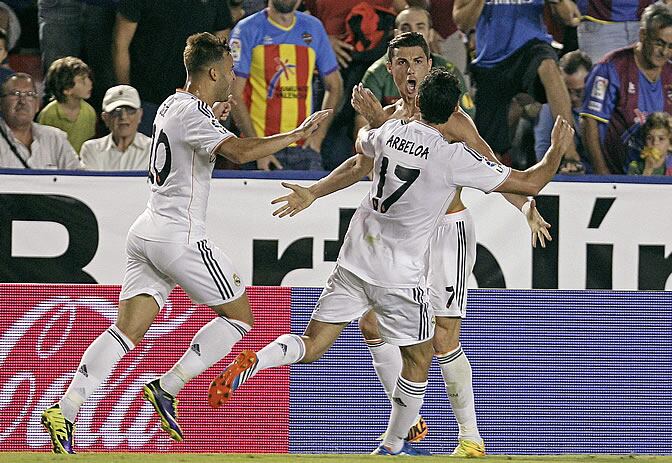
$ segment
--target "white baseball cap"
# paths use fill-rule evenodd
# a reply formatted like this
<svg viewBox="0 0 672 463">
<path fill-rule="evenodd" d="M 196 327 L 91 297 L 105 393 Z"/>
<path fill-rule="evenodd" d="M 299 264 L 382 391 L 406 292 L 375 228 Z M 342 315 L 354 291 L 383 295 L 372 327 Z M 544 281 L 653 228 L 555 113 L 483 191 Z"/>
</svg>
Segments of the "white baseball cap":
<svg viewBox="0 0 672 463">
<path fill-rule="evenodd" d="M 103 111 L 108 113 L 121 106 L 128 106 L 137 109 L 141 107 L 140 97 L 137 91 L 134 87 L 127 85 L 118 85 L 108 89 L 105 94 L 102 106 Z"/>
</svg>

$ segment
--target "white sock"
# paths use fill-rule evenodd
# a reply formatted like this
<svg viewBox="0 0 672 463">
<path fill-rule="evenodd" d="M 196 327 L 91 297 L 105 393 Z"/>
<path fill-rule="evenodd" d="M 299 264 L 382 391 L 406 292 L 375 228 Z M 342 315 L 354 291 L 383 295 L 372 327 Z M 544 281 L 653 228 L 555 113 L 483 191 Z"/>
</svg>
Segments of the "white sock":
<svg viewBox="0 0 672 463">
<path fill-rule="evenodd" d="M 299 362 L 304 357 L 305 351 L 305 344 L 301 336 L 293 334 L 284 334 L 266 346 L 257 353 L 258 363 L 256 369 L 258 371 L 269 368 L 292 364 Z"/>
<path fill-rule="evenodd" d="M 196 334 L 192 340 L 189 348 L 174 366 L 160 378 L 160 387 L 173 396 L 177 395 L 186 383 L 226 356 L 231 350 L 234 344 L 240 340 L 252 327 L 241 321 L 220 316 L 214 319 L 202 327 Z"/>
<path fill-rule="evenodd" d="M 399 375 L 393 395 L 392 406 L 392 410 L 385 437 L 382 444 L 389 449 L 392 453 L 397 453 L 402 449 L 404 442 L 410 428 L 414 423 L 418 415 L 424 399 L 427 382 L 416 382 L 408 381 Z"/>
<path fill-rule="evenodd" d="M 402 368 L 402 359 L 399 347 L 386 343 L 381 340 L 365 340 L 372 358 L 372 363 L 376 373 L 390 401 L 392 401 L 392 396 L 398 378 Z"/>
<path fill-rule="evenodd" d="M 94 340 L 84 353 L 74 377 L 67 390 L 59 402 L 62 413 L 67 420 L 74 423 L 81 406 L 85 401 L 100 385 L 109 375 L 123 356 L 136 346 L 113 324 Z"/>
<path fill-rule="evenodd" d="M 460 344 L 458 348 L 450 352 L 436 356 L 440 366 L 448 397 L 459 428 L 459 438 L 482 442 L 478 429 L 476 417 L 472 380 L 472 371 L 470 363 Z"/>
</svg>

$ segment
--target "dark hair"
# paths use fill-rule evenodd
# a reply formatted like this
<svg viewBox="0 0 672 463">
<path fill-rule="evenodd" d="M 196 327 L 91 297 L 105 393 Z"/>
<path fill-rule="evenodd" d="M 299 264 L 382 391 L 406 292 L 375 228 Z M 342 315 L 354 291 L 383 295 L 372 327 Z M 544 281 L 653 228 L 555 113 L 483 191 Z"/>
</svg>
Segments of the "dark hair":
<svg viewBox="0 0 672 463">
<path fill-rule="evenodd" d="M 428 25 L 431 29 L 432 25 L 432 19 L 429 11 L 426 9 L 419 6 L 408 6 L 397 14 L 395 21 L 395 28 L 399 29 L 399 16 L 405 11 L 415 11 L 424 12 L 426 16 L 428 24 Z"/>
<path fill-rule="evenodd" d="M 183 54 L 184 64 L 188 73 L 194 73 L 219 61 L 228 53 L 230 53 L 230 48 L 227 42 L 212 34 L 207 32 L 193 34 L 187 38 L 186 46 Z"/>
<path fill-rule="evenodd" d="M 671 117 L 668 113 L 664 112 L 654 112 L 649 115 L 646 120 L 642 127 L 642 136 L 644 140 L 651 130 L 656 129 L 665 129 L 668 133 L 668 135 L 672 137 L 672 121 Z"/>
<path fill-rule="evenodd" d="M 592 67 L 592 62 L 589 56 L 585 52 L 578 50 L 574 50 L 562 56 L 562 57 L 559 61 L 559 66 L 566 75 L 571 75 L 577 72 L 582 66 L 589 72 Z"/>
<path fill-rule="evenodd" d="M 420 84 L 418 92 L 419 106 L 422 117 L 425 121 L 435 124 L 441 124 L 446 122 L 454 111 L 461 95 L 460 85 L 459 81 L 454 74 L 444 69 L 435 68 L 430 71 Z"/>
<path fill-rule="evenodd" d="M 2 28 L 0 28 L 0 40 L 4 41 L 4 45 L 7 50 L 5 51 L 10 51 L 7 49 L 9 45 L 8 39 L 8 35 L 6 30 Z"/>
<path fill-rule="evenodd" d="M 391 40 L 388 46 L 388 61 L 391 62 L 394 56 L 394 50 L 400 48 L 421 47 L 427 59 L 430 59 L 430 52 L 429 47 L 423 35 L 417 32 L 404 32 Z"/>
<path fill-rule="evenodd" d="M 640 28 L 645 30 L 648 35 L 655 31 L 668 27 L 672 27 L 672 7 L 668 5 L 657 3 L 655 3 L 648 6 L 643 12 L 641 17 Z"/>
<path fill-rule="evenodd" d="M 80 75 L 85 75 L 91 78 L 91 72 L 87 64 L 80 59 L 72 56 L 68 56 L 56 60 L 50 65 L 45 78 L 45 94 L 50 96 L 63 103 L 66 99 L 64 91 L 71 89 L 75 86 L 75 78 Z"/>
</svg>

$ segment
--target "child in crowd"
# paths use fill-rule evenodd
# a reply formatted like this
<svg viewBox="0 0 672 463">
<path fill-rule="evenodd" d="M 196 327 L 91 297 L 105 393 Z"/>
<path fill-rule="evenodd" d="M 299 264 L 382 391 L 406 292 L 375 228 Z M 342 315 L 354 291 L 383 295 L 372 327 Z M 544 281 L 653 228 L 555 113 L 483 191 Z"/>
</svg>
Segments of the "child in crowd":
<svg viewBox="0 0 672 463">
<path fill-rule="evenodd" d="M 95 136 L 96 113 L 92 106 L 84 101 L 91 96 L 92 86 L 91 73 L 89 67 L 80 59 L 73 57 L 64 57 L 53 62 L 48 70 L 45 81 L 45 93 L 54 99 L 45 106 L 38 116 L 38 123 L 59 128 L 67 133 L 69 141 L 78 154 L 83 143 Z"/>
<path fill-rule="evenodd" d="M 656 175 L 672 175 L 672 155 L 670 151 L 672 135 L 672 119 L 670 115 L 664 112 L 654 112 L 647 117 L 646 121 L 641 128 L 641 138 L 644 145 L 640 152 L 639 157 L 631 161 L 628 166 L 628 175 L 643 175 L 647 176 Z"/>
<path fill-rule="evenodd" d="M 15 71 L 11 69 L 7 63 L 5 63 L 7 57 L 9 52 L 9 48 L 8 35 L 4 29 L 0 28 L 0 85 L 9 77 L 15 73 Z"/>
</svg>

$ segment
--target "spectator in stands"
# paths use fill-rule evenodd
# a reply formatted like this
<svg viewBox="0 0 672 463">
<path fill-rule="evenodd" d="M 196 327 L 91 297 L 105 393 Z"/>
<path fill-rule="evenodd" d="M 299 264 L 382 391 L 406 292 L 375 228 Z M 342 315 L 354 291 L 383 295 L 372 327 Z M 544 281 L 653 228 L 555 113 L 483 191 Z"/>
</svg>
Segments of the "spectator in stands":
<svg viewBox="0 0 672 463">
<path fill-rule="evenodd" d="M 640 27 L 639 20 L 645 8 L 654 1 L 648 0 L 622 0 L 615 2 L 608 0 L 576 0 L 583 21 L 577 26 L 577 35 L 579 48 L 589 56 L 592 62 L 597 62 L 608 52 L 635 44 L 638 40 Z"/>
<path fill-rule="evenodd" d="M 80 156 L 85 169 L 90 170 L 108 171 L 131 170 L 147 170 L 149 161 L 151 139 L 143 134 L 138 132 L 138 128 L 142 114 L 141 101 L 136 89 L 127 85 L 120 85 L 108 89 L 104 97 L 101 117 L 110 131 L 107 136 L 85 142 L 81 149 Z"/>
<path fill-rule="evenodd" d="M 407 6 L 405 0 L 304 0 L 304 4 L 309 12 L 323 23 L 333 49 L 337 57 L 339 64 L 342 68 L 347 68 L 352 59 L 352 53 L 354 49 L 351 43 L 345 42 L 346 32 L 346 18 L 353 8 L 358 4 L 362 2 L 368 3 L 372 5 L 390 9 L 398 13 Z"/>
<path fill-rule="evenodd" d="M 417 6 L 428 10 L 430 18 L 432 18 L 432 29 L 427 38 L 431 51 L 442 56 L 449 62 L 456 66 L 460 73 L 465 74 L 467 63 L 467 48 L 464 42 L 465 36 L 457 27 L 453 19 L 452 13 L 454 0 L 407 0 L 408 6 Z M 469 82 L 465 75 L 468 87 Z"/>
<path fill-rule="evenodd" d="M 475 121 L 479 132 L 501 159 L 512 147 L 507 118 L 512 98 L 520 92 L 528 93 L 541 103 L 548 101 L 553 116 L 560 115 L 566 120 L 573 124 L 570 98 L 557 65 L 557 54 L 550 44 L 551 36 L 547 34 L 542 18 L 544 0 L 536 0 L 524 3 L 500 2 L 486 2 L 482 0 L 455 0 L 453 18 L 462 31 L 467 32 L 476 27 L 476 57 L 472 64 L 472 78 L 476 84 L 475 104 L 477 109 Z M 583 173 L 584 169 L 573 142 L 565 155 L 560 168 L 560 173 Z M 565 21 L 570 22 L 574 11 L 569 7 L 576 6 L 569 0 L 563 0 L 552 4 L 554 12 Z"/>
<path fill-rule="evenodd" d="M 585 82 L 586 78 L 592 67 L 592 62 L 587 54 L 579 50 L 575 50 L 562 56 L 559 62 L 561 73 L 569 93 L 572 106 L 572 111 L 576 128 L 575 139 L 576 146 L 587 173 L 593 173 L 592 165 L 589 154 L 583 145 L 580 134 L 580 110 L 583 105 Z M 541 108 L 534 129 L 535 151 L 537 161 L 541 160 L 546 150 L 550 147 L 551 133 L 554 121 L 549 105 L 545 103 Z"/>
<path fill-rule="evenodd" d="M 139 130 L 146 135 L 151 136 L 152 124 L 159 105 L 185 83 L 186 73 L 183 63 L 183 52 L 187 37 L 195 33 L 207 31 L 226 38 L 233 22 L 227 1 L 213 0 L 163 0 L 159 2 L 152 0 L 119 0 L 112 49 L 114 72 L 118 83 L 133 85 L 142 97 L 143 115 Z"/>
<path fill-rule="evenodd" d="M 362 80 L 363 86 L 371 90 L 375 97 L 385 106 L 395 103 L 399 99 L 400 95 L 391 73 L 390 57 L 386 54 L 368 68 Z M 405 32 L 416 32 L 421 33 L 429 45 L 429 33 L 432 27 L 431 18 L 427 10 L 417 7 L 410 7 L 398 13 L 395 24 L 395 37 Z M 460 87 L 463 93 L 459 104 L 470 116 L 474 117 L 474 105 L 465 83 L 463 76 L 455 66 L 440 55 L 431 53 L 431 68 L 444 68 L 456 75 L 460 83 Z M 358 133 L 359 129 L 367 124 L 367 120 L 361 115 L 357 113 L 354 134 Z M 421 82 L 416 82 L 417 87 Z"/>
<path fill-rule="evenodd" d="M 0 2 L 0 29 L 4 30 L 6 35 L 6 40 L 5 47 L 8 52 L 12 50 L 16 45 L 20 37 L 22 31 L 20 21 L 11 6 L 4 2 Z"/>
<path fill-rule="evenodd" d="M 8 55 L 9 50 L 8 45 L 7 35 L 4 29 L 0 28 L 0 85 L 9 77 L 15 73 L 5 61 Z"/>
<path fill-rule="evenodd" d="M 95 83 L 91 101 L 94 107 L 99 107 L 102 101 L 104 91 L 115 83 L 111 54 L 112 34 L 118 0 L 38 0 L 39 43 L 42 54 L 42 66 L 45 73 L 56 59 L 68 56 L 83 58 L 91 68 Z"/>
<path fill-rule="evenodd" d="M 638 116 L 658 111 L 672 112 L 672 65 L 669 61 L 672 56 L 672 7 L 659 4 L 647 6 L 642 16 L 639 41 L 633 46 L 618 50 L 609 54 L 593 68 L 587 79 L 584 103 L 581 113 L 584 122 L 583 141 L 591 156 L 594 170 L 598 174 L 625 174 L 627 167 L 626 156 L 627 148 L 622 139 L 635 123 Z"/>
<path fill-rule="evenodd" d="M 242 134 L 247 137 L 256 136 L 262 137 L 293 129 L 312 111 L 312 78 L 316 66 L 326 89 L 322 102 L 322 109 L 335 108 L 341 100 L 343 89 L 336 59 L 323 26 L 316 18 L 295 10 L 299 2 L 295 0 L 269 0 L 268 8 L 240 21 L 232 32 L 230 41 L 236 77 L 231 90 L 236 105 L 232 109 L 233 118 Z M 271 156 L 257 161 L 257 168 L 262 169 L 322 170 L 321 146 L 333 115 L 299 146 L 288 147 Z"/>
<path fill-rule="evenodd" d="M 644 142 L 644 146 L 636 152 L 636 158 L 631 160 L 628 165 L 627 173 L 630 175 L 642 175 L 646 176 L 657 175 L 663 175 L 672 176 L 672 154 L 670 151 L 672 139 L 672 119 L 668 113 L 662 112 L 654 112 L 648 116 L 645 123 L 641 128 L 641 137 Z"/>
<path fill-rule="evenodd" d="M 33 79 L 29 74 L 21 73 L 16 73 L 2 84 L 0 96 L 0 107 L 2 114 L 0 121 L 0 167 L 5 168 L 48 169 L 80 169 L 81 165 L 74 150 L 68 141 L 66 133 L 59 129 L 33 122 L 38 106 L 38 96 Z"/>
<path fill-rule="evenodd" d="M 82 144 L 95 136 L 96 113 L 93 107 L 85 101 L 91 96 L 92 88 L 91 72 L 87 65 L 79 58 L 69 57 L 63 57 L 53 62 L 48 71 L 45 81 L 45 95 L 51 95 L 52 100 L 43 108 L 38 117 L 38 122 L 45 125 L 56 127 L 66 132 L 70 143 L 76 152 L 80 151 Z"/>
</svg>

